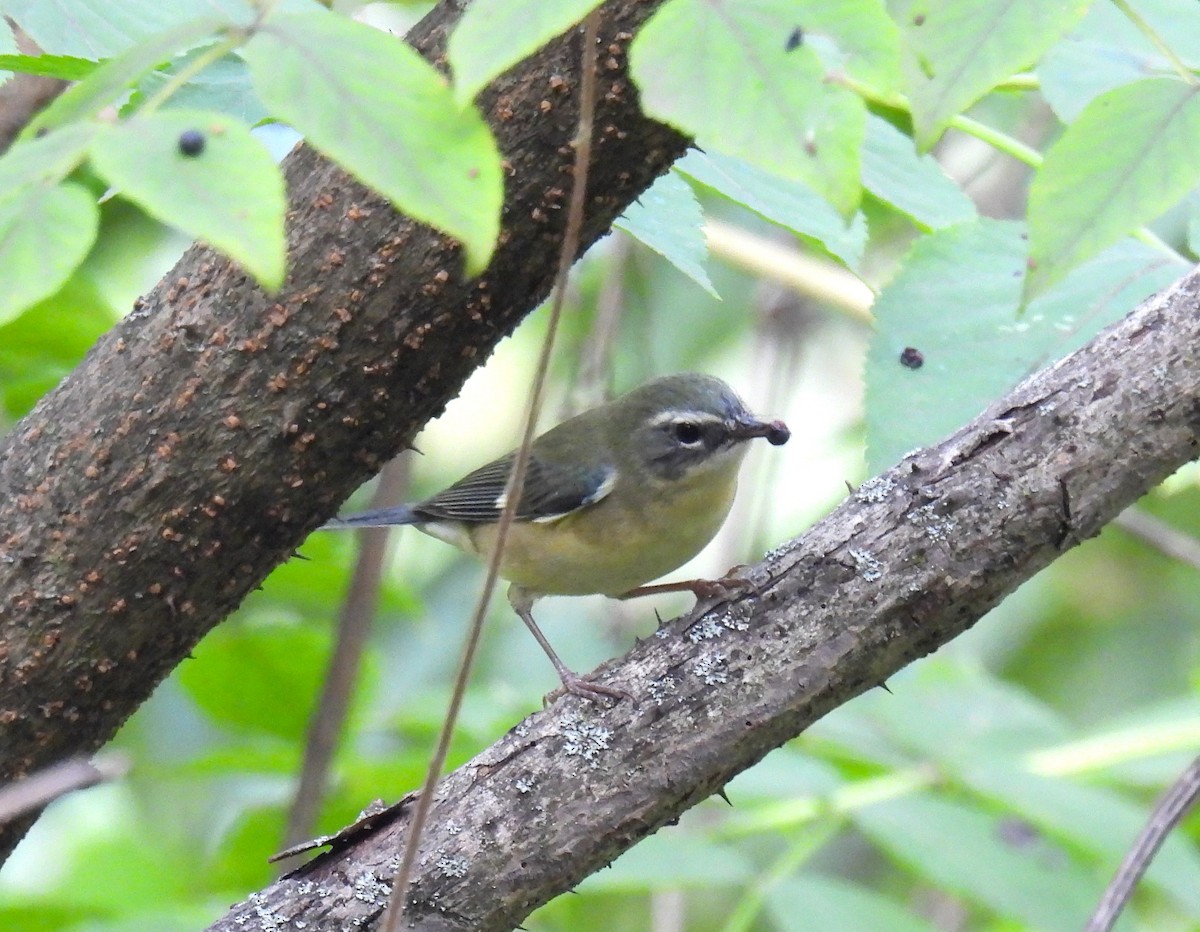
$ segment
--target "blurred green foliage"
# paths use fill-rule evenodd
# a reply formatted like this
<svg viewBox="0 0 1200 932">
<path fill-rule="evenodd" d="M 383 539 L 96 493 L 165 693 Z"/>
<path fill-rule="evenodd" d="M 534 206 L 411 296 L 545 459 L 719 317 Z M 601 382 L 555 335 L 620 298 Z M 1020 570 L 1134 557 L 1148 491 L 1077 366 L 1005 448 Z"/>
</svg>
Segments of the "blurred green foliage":
<svg viewBox="0 0 1200 932">
<path fill-rule="evenodd" d="M 1020 164 L 1016 136 L 1044 151 L 1101 94 L 1173 67 L 1115 7 L 1073 5 L 1054 21 L 1066 38 L 1001 29 L 1003 73 L 974 76 L 970 117 L 995 133 L 986 146 L 939 103 L 936 81 L 911 88 L 921 131 L 941 139 L 932 155 L 918 154 L 898 63 L 865 55 L 901 34 L 887 24 L 840 49 L 837 28 L 803 37 L 826 67 L 845 65 L 867 113 L 860 191 L 832 204 L 804 180 L 778 178 L 718 150 L 692 154 L 625 225 L 654 248 L 621 232 L 598 244 L 576 270 L 551 375 L 548 421 L 662 372 L 699 368 L 726 377 L 758 411 L 787 419 L 795 438 L 786 448 L 754 451 L 733 516 L 719 539 L 685 573 L 714 574 L 804 530 L 872 472 L 952 429 L 1029 371 L 1065 353 L 1181 271 L 1197 221 L 1195 196 L 1022 307 L 1029 166 Z M 533 932 L 604 930 L 1051 930 L 1080 928 L 1156 796 L 1200 747 L 1200 580 L 1196 571 L 1114 526 L 1056 562 L 955 642 L 834 713 L 728 785 L 730 803 L 708 800 L 527 920 Z M 308 726 L 358 545 L 352 536 L 316 535 L 189 658 L 126 726 L 113 744 L 133 761 L 127 779 L 68 797 L 50 807 L 0 876 L 0 929 L 85 931 L 195 929 L 271 878 Z M 419 784 L 443 713 L 480 568 L 436 540 L 397 534 L 370 642 L 316 832 L 337 830 L 375 797 L 395 798 Z M 183 241 L 120 199 L 103 202 L 97 245 L 59 290 L 0 327 L 0 427 L 9 428 L 165 270 Z M 513 445 L 545 319 L 536 312 L 417 442 L 410 496 L 422 497 Z M 457 766 L 531 712 L 556 682 L 549 664 L 503 604 L 493 610 L 450 757 Z M 618 653 L 686 600 L 614 605 L 599 599 L 550 599 L 538 617 L 569 663 L 580 670 Z M 1193 816 L 1161 851 L 1120 928 L 1168 930 L 1200 928 L 1200 822 Z M 786 263 L 768 274 L 719 249 L 705 262 L 696 217 L 702 216 L 828 262 L 800 288 Z M 241 114 L 255 110 L 245 69 L 223 58 L 218 73 L 184 85 L 187 104 Z M 1187 468 L 1139 506 L 1185 535 L 1200 536 L 1200 488 Z M 73 25 L 56 47 L 51 19 L 30 20 L 48 50 L 102 60 L 166 26 L 137 4 L 139 28 L 93 49 Z M 1200 35 L 1200 11 L 1191 0 L 1137 0 L 1134 7 L 1167 38 Z M 878 292 L 873 330 L 853 303 L 815 299 L 840 262 Z M 908 50 L 935 60 L 961 42 L 985 43 L 965 14 L 940 39 Z M 170 69 L 149 75 L 136 93 L 153 95 L 170 80 Z M 890 3 L 896 22 L 911 32 L 914 4 Z M 918 370 L 898 363 L 906 346 L 924 355 Z M 877 24 L 879 16 L 848 0 L 839 6 Z M 711 61 L 707 81 L 733 80 Z M 926 3 L 926 21 L 954 4 Z"/>
</svg>

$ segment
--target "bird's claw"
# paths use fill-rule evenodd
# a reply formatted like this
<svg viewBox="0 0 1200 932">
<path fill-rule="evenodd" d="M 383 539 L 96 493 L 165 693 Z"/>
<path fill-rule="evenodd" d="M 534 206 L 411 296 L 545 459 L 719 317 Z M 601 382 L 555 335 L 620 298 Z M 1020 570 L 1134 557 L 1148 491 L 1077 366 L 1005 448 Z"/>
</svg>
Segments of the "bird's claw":
<svg viewBox="0 0 1200 932">
<path fill-rule="evenodd" d="M 548 706 L 559 698 L 567 694 L 574 695 L 586 700 L 607 705 L 610 701 L 614 704 L 623 700 L 634 702 L 634 696 L 626 690 L 595 682 L 588 677 L 570 673 L 559 673 L 563 685 L 544 696 L 544 706 Z"/>
<path fill-rule="evenodd" d="M 746 594 L 757 591 L 758 587 L 754 582 L 738 574 L 742 571 L 748 569 L 747 565 L 741 564 L 731 568 L 724 576 L 714 580 L 698 579 L 691 581 L 691 589 L 698 600 L 718 599 L 726 597 L 734 593 Z"/>
</svg>

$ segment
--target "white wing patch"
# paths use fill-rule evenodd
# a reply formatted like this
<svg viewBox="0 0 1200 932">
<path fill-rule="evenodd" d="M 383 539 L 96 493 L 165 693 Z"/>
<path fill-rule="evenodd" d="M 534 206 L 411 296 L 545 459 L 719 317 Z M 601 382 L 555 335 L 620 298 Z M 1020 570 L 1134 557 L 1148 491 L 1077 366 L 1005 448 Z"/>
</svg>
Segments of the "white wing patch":
<svg viewBox="0 0 1200 932">
<path fill-rule="evenodd" d="M 538 524 L 549 524 L 557 521 L 581 509 L 597 503 L 607 497 L 614 489 L 619 475 L 615 468 L 610 468 L 606 473 L 604 480 L 589 495 L 582 499 L 576 507 L 559 513 L 537 517 L 531 522 Z"/>
</svg>

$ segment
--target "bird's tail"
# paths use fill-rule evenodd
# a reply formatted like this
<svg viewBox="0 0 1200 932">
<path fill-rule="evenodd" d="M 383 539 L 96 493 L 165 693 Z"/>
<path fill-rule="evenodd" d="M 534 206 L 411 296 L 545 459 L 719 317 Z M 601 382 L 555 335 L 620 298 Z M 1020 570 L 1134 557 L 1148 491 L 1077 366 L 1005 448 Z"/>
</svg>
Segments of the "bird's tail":
<svg viewBox="0 0 1200 932">
<path fill-rule="evenodd" d="M 332 519 L 320 528 L 328 530 L 405 525 L 419 523 L 422 519 L 418 517 L 410 505 L 400 505 Z"/>
</svg>

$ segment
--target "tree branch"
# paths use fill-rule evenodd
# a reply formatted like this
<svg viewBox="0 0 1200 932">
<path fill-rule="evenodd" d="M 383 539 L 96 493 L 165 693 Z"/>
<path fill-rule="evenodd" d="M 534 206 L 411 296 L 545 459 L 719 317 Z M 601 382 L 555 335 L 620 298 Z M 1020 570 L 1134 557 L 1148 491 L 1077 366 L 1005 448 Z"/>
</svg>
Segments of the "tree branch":
<svg viewBox="0 0 1200 932">
<path fill-rule="evenodd" d="M 167 673 L 367 477 L 407 444 L 493 348 L 548 293 L 562 236 L 565 191 L 578 117 L 579 37 L 574 31 L 500 78 L 479 98 L 507 161 L 507 191 L 500 246 L 482 278 L 464 280 L 457 245 L 411 221 L 304 146 L 288 157 L 290 276 L 279 295 L 266 296 L 239 268 L 206 248 L 192 247 L 168 276 L 0 444 L 0 691 L 0 783 L 14 780 L 62 758 L 91 751 L 109 739 Z M 603 80 L 581 251 L 606 232 L 611 222 L 686 146 L 682 136 L 642 117 L 624 68 L 629 40 L 657 3 L 613 0 L 602 7 Z M 414 29 L 409 41 L 437 62 L 460 4 L 446 0 Z M 0 859 L 8 854 L 28 822 L 0 829 Z"/>
<path fill-rule="evenodd" d="M 1033 376 L 945 442 L 918 452 L 862 487 L 803 537 L 777 550 L 750 573 L 759 591 L 676 619 L 607 668 L 604 681 L 631 691 L 640 701 L 602 709 L 570 697 L 527 719 L 440 784 L 410 890 L 409 928 L 424 930 L 510 930 L 532 911 L 660 828 L 828 712 L 964 631 L 1022 582 L 1100 528 L 1168 474 L 1196 456 L 1200 418 L 1200 369 L 1194 358 L 1200 339 L 1200 272 L 1194 272 L 1063 361 Z M 369 927 L 384 906 L 408 811 L 403 802 L 335 841 L 334 850 L 240 904 L 211 928 L 220 932 L 288 927 L 296 920 L 321 929 Z"/>
</svg>

